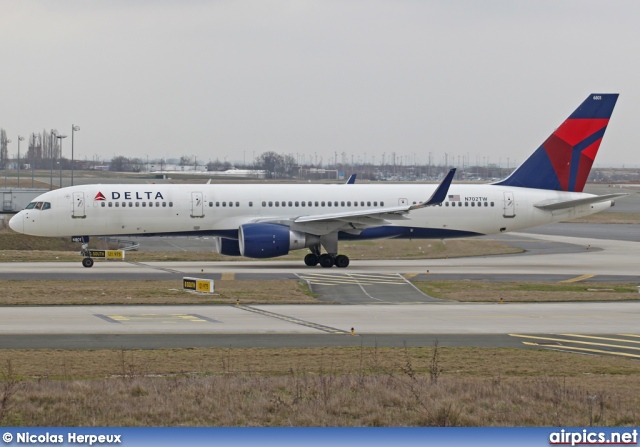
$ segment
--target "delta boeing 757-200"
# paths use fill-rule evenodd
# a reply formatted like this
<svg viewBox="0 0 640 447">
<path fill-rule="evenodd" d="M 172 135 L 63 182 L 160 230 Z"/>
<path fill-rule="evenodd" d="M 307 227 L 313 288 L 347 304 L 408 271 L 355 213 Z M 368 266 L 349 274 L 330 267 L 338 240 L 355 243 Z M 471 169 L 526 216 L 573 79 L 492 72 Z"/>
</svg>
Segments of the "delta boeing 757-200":
<svg viewBox="0 0 640 447">
<path fill-rule="evenodd" d="M 309 249 L 304 261 L 307 266 L 348 267 L 350 258 L 338 251 L 338 241 L 388 238 L 411 239 L 439 239 L 477 236 L 506 232 L 589 215 L 609 208 L 621 194 L 593 195 L 582 192 L 618 97 L 618 94 L 591 94 L 544 142 L 532 155 L 507 178 L 492 184 L 451 184 L 455 170 L 451 170 L 439 185 L 413 184 L 350 184 L 346 185 L 294 184 L 244 184 L 162 185 L 148 184 L 88 185 L 68 187 L 44 193 L 10 220 L 10 227 L 20 233 L 50 237 L 143 235 L 214 235 L 214 250 L 224 255 L 254 258 L 270 258 L 286 255 L 290 250 Z M 87 257 L 82 260 L 85 267 L 92 267 L 93 260 Z"/>
</svg>

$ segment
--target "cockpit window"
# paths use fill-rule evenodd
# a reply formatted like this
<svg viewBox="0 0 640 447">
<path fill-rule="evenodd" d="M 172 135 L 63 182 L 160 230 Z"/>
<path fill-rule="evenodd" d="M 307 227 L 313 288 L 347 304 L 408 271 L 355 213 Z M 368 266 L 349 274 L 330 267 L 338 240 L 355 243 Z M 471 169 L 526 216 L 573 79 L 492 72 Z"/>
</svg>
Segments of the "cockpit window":
<svg viewBox="0 0 640 447">
<path fill-rule="evenodd" d="M 25 209 L 33 209 L 35 207 L 36 203 L 37 202 L 32 202 L 28 204 Z"/>
<path fill-rule="evenodd" d="M 48 202 L 44 202 L 42 209 L 45 210 L 49 209 L 51 208 L 51 204 Z"/>
<path fill-rule="evenodd" d="M 37 202 L 35 206 L 35 209 L 40 210 L 42 209 L 43 203 L 44 202 Z"/>
</svg>

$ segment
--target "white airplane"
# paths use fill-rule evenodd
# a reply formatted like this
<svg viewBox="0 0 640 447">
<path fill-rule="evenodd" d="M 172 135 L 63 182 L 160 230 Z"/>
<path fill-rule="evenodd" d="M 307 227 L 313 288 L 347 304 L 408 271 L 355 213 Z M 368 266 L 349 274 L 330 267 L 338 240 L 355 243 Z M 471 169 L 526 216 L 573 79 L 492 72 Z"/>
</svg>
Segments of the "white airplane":
<svg viewBox="0 0 640 447">
<path fill-rule="evenodd" d="M 589 215 L 609 208 L 621 194 L 593 195 L 582 192 L 617 99 L 618 94 L 591 94 L 533 154 L 507 178 L 492 184 L 451 184 L 455 170 L 451 170 L 440 185 L 374 184 L 325 185 L 311 184 L 274 184 L 136 185 L 130 184 L 73 186 L 44 193 L 10 220 L 10 227 L 18 232 L 36 236 L 81 238 L 88 241 L 88 236 L 143 235 L 214 235 L 214 250 L 224 255 L 257 258 L 269 258 L 285 255 L 291 250 L 310 249 L 304 260 L 306 266 L 347 267 L 350 259 L 338 251 L 338 241 L 386 238 L 433 239 L 456 238 L 501 233 Z M 92 267 L 93 259 L 85 256 L 83 266 Z"/>
</svg>

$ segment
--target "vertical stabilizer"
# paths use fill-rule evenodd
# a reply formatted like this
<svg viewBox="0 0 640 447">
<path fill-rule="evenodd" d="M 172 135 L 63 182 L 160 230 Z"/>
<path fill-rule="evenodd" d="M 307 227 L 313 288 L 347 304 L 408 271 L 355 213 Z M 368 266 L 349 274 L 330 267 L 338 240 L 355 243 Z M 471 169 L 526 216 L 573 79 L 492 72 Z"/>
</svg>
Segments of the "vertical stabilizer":
<svg viewBox="0 0 640 447">
<path fill-rule="evenodd" d="M 506 179 L 495 183 L 499 185 L 565 191 L 582 192 L 618 97 L 618 94 L 591 94 L 546 140 L 535 152 Z"/>
</svg>

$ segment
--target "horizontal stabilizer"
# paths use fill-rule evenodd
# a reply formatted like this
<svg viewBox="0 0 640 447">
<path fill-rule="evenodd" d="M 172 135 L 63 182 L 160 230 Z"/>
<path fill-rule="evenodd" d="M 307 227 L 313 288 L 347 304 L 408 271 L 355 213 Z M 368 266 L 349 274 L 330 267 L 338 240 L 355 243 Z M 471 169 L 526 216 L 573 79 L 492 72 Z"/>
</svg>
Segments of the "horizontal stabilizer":
<svg viewBox="0 0 640 447">
<path fill-rule="evenodd" d="M 618 193 L 614 194 L 609 194 L 600 196 L 596 196 L 579 199 L 564 201 L 547 201 L 536 204 L 535 207 L 544 210 L 551 211 L 570 208 L 583 205 L 602 202 L 629 195 L 626 193 Z"/>
</svg>

